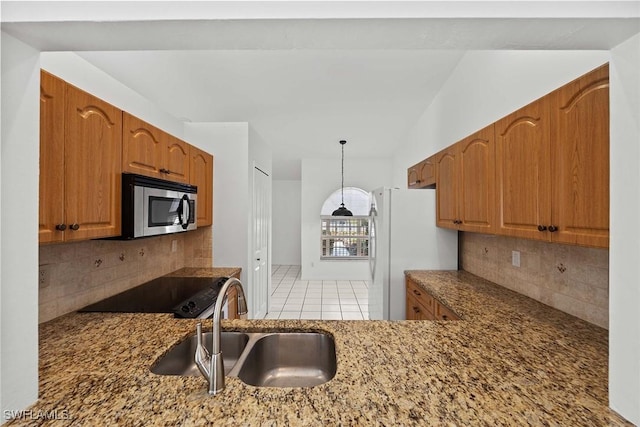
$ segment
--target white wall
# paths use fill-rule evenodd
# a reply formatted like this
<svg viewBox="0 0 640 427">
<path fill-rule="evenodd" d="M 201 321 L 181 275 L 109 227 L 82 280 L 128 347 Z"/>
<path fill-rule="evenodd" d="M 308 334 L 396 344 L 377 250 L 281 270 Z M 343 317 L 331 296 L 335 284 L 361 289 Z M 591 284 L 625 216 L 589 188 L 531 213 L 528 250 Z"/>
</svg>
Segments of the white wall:
<svg viewBox="0 0 640 427">
<path fill-rule="evenodd" d="M 394 159 L 393 181 L 396 186 L 406 186 L 406 170 L 410 166 L 536 99 L 609 60 L 609 51 L 469 51 L 462 59 L 436 97 L 402 141 Z"/>
<path fill-rule="evenodd" d="M 1 304 L 0 308 L 1 328 L 0 338 L 2 353 L 0 370 L 1 386 L 1 411 L 23 409 L 34 402 L 38 395 L 38 189 L 39 149 L 39 52 L 2 32 L 1 37 L 1 91 L 2 95 L 1 112 L 0 192 L 2 199 L 0 214 L 0 274 Z"/>
<path fill-rule="evenodd" d="M 640 426 L 640 310 L 640 266 L 637 261 L 640 248 L 640 174 L 638 167 L 640 160 L 640 33 L 612 50 L 610 68 L 611 132 L 610 160 L 611 164 L 610 224 L 611 230 L 610 246 L 609 293 L 609 382 L 610 406 L 633 423 Z"/>
<path fill-rule="evenodd" d="M 272 201 L 273 211 L 273 220 L 272 224 L 273 232 L 273 250 L 272 264 L 281 265 L 301 265 L 301 209 L 302 205 L 301 198 L 301 181 L 281 180 L 273 180 L 273 187 Z"/>
<path fill-rule="evenodd" d="M 71 84 L 96 96 L 112 104 L 118 108 L 126 111 L 179 138 L 183 138 L 183 123 L 179 120 L 162 110 L 142 96 L 76 54 L 72 52 L 41 52 L 41 67 Z"/>
<path fill-rule="evenodd" d="M 196 146 L 214 155 L 214 193 L 213 216 L 213 252 L 214 266 L 236 266 L 242 268 L 241 282 L 246 283 L 248 266 L 247 257 L 249 233 L 247 226 L 250 208 L 248 195 L 249 189 L 248 160 L 249 142 L 248 123 L 185 123 L 184 128 L 185 136 Z"/>
<path fill-rule="evenodd" d="M 301 222 L 302 250 L 301 270 L 303 280 L 329 280 L 333 279 L 356 280 L 366 280 L 370 277 L 368 260 L 359 261 L 351 260 L 320 260 L 320 241 L 321 231 L 320 214 L 322 206 L 327 197 L 340 187 L 341 164 L 339 159 L 302 159 L 302 198 Z M 346 156 L 344 162 L 345 176 L 344 187 L 358 187 L 368 191 L 384 186 L 389 186 L 391 182 L 391 159 L 354 159 Z"/>
</svg>

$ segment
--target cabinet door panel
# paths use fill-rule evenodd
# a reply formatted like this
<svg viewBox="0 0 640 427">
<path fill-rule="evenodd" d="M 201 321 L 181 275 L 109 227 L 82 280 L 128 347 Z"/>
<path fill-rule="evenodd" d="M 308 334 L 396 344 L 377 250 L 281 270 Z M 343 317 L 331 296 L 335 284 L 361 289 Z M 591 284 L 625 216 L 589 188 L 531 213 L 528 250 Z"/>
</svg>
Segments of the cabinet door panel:
<svg viewBox="0 0 640 427">
<path fill-rule="evenodd" d="M 191 145 L 190 150 L 190 163 L 189 167 L 190 175 L 190 184 L 198 186 L 197 215 L 197 223 L 198 227 L 212 225 L 213 219 L 213 164 L 214 160 L 213 156 Z"/>
<path fill-rule="evenodd" d="M 123 172 L 129 172 L 158 178 L 162 178 L 161 172 L 163 152 L 165 147 L 161 131 L 127 112 L 123 112 L 123 142 L 122 144 Z"/>
<path fill-rule="evenodd" d="M 458 177 L 456 159 L 457 155 L 455 145 L 437 155 L 436 183 L 436 207 L 437 213 L 436 222 L 437 226 L 457 229 L 458 211 Z"/>
<path fill-rule="evenodd" d="M 122 111 L 113 106 L 89 94 L 71 86 L 67 86 L 66 102 L 65 159 L 65 213 L 67 225 L 77 224 L 79 229 L 67 231 L 66 241 L 103 237 L 116 236 L 120 234 L 121 172 Z"/>
<path fill-rule="evenodd" d="M 495 226 L 495 157 L 494 126 L 492 125 L 457 143 L 460 169 L 460 197 L 459 214 L 461 223 L 460 230 L 488 233 L 493 233 Z"/>
<path fill-rule="evenodd" d="M 64 231 L 56 230 L 56 225 L 64 225 L 64 144 L 65 82 L 43 71 L 41 75 L 40 100 L 40 154 L 39 197 L 39 243 L 61 242 L 64 238 Z"/>
<path fill-rule="evenodd" d="M 558 226 L 558 231 L 553 234 L 553 241 L 591 246 L 608 247 L 609 225 L 609 89 L 608 66 L 604 66 L 557 90 L 554 114 L 556 129 L 552 155 L 554 183 L 554 202 L 552 216 L 553 223 Z"/>
<path fill-rule="evenodd" d="M 189 179 L 189 145 L 185 142 L 171 135 L 166 134 L 167 141 L 165 162 L 166 168 L 169 172 L 164 178 L 176 182 L 188 183 Z"/>
<path fill-rule="evenodd" d="M 497 233 L 518 237 L 548 240 L 550 233 L 538 230 L 539 225 L 550 226 L 551 190 L 549 158 L 550 136 L 550 103 L 547 96 L 509 115 L 496 123 L 496 156 L 498 211 Z"/>
<path fill-rule="evenodd" d="M 407 175 L 407 185 L 409 189 L 419 188 L 420 182 L 420 173 L 419 169 L 420 163 L 408 168 Z"/>
<path fill-rule="evenodd" d="M 426 159 L 419 164 L 420 187 L 424 188 L 435 185 L 435 161 L 433 156 Z"/>
</svg>

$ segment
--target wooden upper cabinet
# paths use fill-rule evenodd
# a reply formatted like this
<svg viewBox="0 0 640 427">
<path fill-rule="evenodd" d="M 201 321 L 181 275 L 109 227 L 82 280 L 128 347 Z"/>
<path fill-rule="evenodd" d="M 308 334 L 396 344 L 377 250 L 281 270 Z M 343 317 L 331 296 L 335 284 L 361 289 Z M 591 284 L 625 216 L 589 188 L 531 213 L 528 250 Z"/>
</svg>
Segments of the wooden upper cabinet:
<svg viewBox="0 0 640 427">
<path fill-rule="evenodd" d="M 608 66 L 605 65 L 583 76 L 497 122 L 497 182 L 499 198 L 499 218 L 498 233 L 512 236 L 589 246 L 608 247 L 609 225 L 609 99 Z"/>
<path fill-rule="evenodd" d="M 517 237 L 546 240 L 550 238 L 545 231 L 550 222 L 551 186 L 549 157 L 550 153 L 550 121 L 551 101 L 545 97 L 522 108 L 495 123 L 496 145 L 496 155 L 497 233 Z"/>
<path fill-rule="evenodd" d="M 552 224 L 559 229 L 553 234 L 553 241 L 590 246 L 608 247 L 609 235 L 609 68 L 607 64 L 562 87 L 554 93 L 554 142 L 551 153 L 553 183 L 554 187 L 553 196 Z"/>
<path fill-rule="evenodd" d="M 479 131 L 456 144 L 458 149 L 459 192 L 458 197 L 458 218 L 460 230 L 487 233 L 492 233 L 495 229 L 495 155 L 494 124 Z"/>
<path fill-rule="evenodd" d="M 122 171 L 183 183 L 189 183 L 189 144 L 157 128 L 126 112 L 123 112 Z"/>
<path fill-rule="evenodd" d="M 495 153 L 494 128 L 493 124 L 441 151 L 437 156 L 436 181 L 436 211 L 436 222 L 438 226 L 462 230 L 488 233 L 493 232 L 495 225 Z"/>
<path fill-rule="evenodd" d="M 39 229 L 39 243 L 47 243 L 119 236 L 121 229 L 121 187 L 120 182 L 122 123 L 121 110 L 41 70 L 40 158 Z"/>
<path fill-rule="evenodd" d="M 408 184 L 408 188 L 412 189 L 423 188 L 427 188 L 435 186 L 436 180 L 435 174 L 436 160 L 436 156 L 434 155 L 409 168 L 407 172 Z"/>
<path fill-rule="evenodd" d="M 165 179 L 178 182 L 187 183 L 189 182 L 189 166 L 190 162 L 189 157 L 189 144 L 171 135 L 166 134 L 167 140 L 165 156 L 165 169 Z"/>
<path fill-rule="evenodd" d="M 195 147 L 190 146 L 190 161 L 189 170 L 190 176 L 189 183 L 198 187 L 197 202 L 197 223 L 198 227 L 212 225 L 213 221 L 213 167 L 214 157 L 211 155 Z"/>
<path fill-rule="evenodd" d="M 162 171 L 164 164 L 164 156 L 166 148 L 166 141 L 164 132 L 134 116 L 126 112 L 123 112 L 123 130 L 122 151 L 123 163 L 122 168 L 123 172 L 129 172 L 152 177 L 160 178 L 164 178 Z"/>
<path fill-rule="evenodd" d="M 65 125 L 65 216 L 68 229 L 65 241 L 78 240 L 121 235 L 121 180 L 122 114 L 121 110 L 71 85 L 67 85 L 66 94 Z"/>
<path fill-rule="evenodd" d="M 60 242 L 64 240 L 64 231 L 60 229 L 64 223 L 64 132 L 65 94 L 66 82 L 44 71 L 41 71 L 40 100 L 40 160 L 39 191 L 39 243 L 45 243 Z"/>
<path fill-rule="evenodd" d="M 449 228 L 458 229 L 458 179 L 457 146 L 454 145 L 440 152 L 436 156 L 436 226 Z"/>
</svg>

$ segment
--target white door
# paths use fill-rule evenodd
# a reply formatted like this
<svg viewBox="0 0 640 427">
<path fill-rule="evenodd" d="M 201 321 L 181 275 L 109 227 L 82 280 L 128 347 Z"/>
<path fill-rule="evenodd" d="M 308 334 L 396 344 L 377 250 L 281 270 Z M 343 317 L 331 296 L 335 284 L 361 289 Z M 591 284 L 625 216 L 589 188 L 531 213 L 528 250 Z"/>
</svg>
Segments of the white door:
<svg viewBox="0 0 640 427">
<path fill-rule="evenodd" d="M 252 274 L 252 286 L 251 299 L 250 303 L 253 308 L 253 318 L 263 318 L 267 313 L 269 294 L 269 268 L 270 263 L 268 258 L 269 236 L 269 228 L 271 221 L 269 176 L 258 168 L 254 166 L 253 177 L 253 215 L 252 248 L 253 254 L 252 265 L 253 269 Z"/>
</svg>

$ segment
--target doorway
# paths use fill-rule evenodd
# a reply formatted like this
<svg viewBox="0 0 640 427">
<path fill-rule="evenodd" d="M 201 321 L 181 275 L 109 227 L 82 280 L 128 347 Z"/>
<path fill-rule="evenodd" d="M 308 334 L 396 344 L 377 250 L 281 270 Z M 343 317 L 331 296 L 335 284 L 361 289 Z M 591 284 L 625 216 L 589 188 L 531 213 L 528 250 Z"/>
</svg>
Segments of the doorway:
<svg viewBox="0 0 640 427">
<path fill-rule="evenodd" d="M 267 312 L 269 301 L 270 276 L 269 271 L 270 262 L 269 257 L 269 241 L 271 218 L 270 200 L 271 200 L 269 175 L 257 167 L 254 167 L 253 174 L 253 193 L 252 214 L 253 218 L 252 237 L 252 289 L 250 302 L 253 308 L 252 318 L 263 318 Z"/>
</svg>

